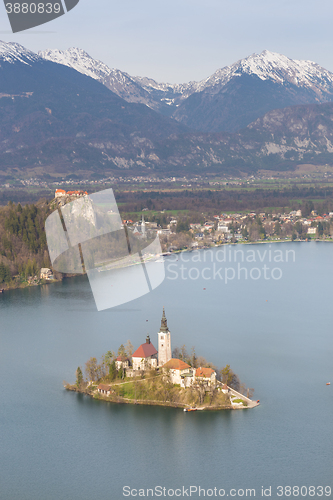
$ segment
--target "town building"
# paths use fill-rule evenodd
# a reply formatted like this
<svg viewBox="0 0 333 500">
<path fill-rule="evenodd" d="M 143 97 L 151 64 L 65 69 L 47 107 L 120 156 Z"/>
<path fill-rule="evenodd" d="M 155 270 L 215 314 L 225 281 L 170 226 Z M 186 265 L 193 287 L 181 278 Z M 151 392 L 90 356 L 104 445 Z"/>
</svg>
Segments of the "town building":
<svg viewBox="0 0 333 500">
<path fill-rule="evenodd" d="M 108 396 L 113 392 L 112 387 L 106 384 L 99 384 L 99 386 L 97 388 L 98 392 L 103 395 Z"/>
<path fill-rule="evenodd" d="M 60 198 L 58 197 L 66 196 L 66 191 L 62 189 L 56 189 L 55 194 L 55 198 Z"/>
<path fill-rule="evenodd" d="M 198 367 L 195 371 L 195 381 L 199 383 L 200 382 L 207 386 L 208 387 L 215 387 L 216 383 L 216 373 L 213 369 L 204 367 Z"/>
<path fill-rule="evenodd" d="M 86 196 L 88 195 L 87 191 L 80 190 L 70 191 L 66 191 L 62 189 L 56 189 L 55 194 L 55 198 L 59 198 L 65 196 L 75 196 L 77 197 Z"/>
<path fill-rule="evenodd" d="M 178 384 L 183 388 L 200 386 L 207 390 L 216 387 L 216 372 L 211 368 L 202 367 L 194 368 L 189 365 L 180 359 L 172 358 L 162 367 L 164 373 L 168 375 L 171 383 Z"/>
<path fill-rule="evenodd" d="M 119 356 L 117 357 L 115 363 L 117 371 L 118 370 L 122 369 L 121 368 L 126 370 L 130 367 L 131 363 L 131 360 L 127 357 L 124 354 L 123 356 Z"/>
<path fill-rule="evenodd" d="M 190 365 L 179 359 L 172 358 L 168 362 L 163 365 L 163 371 L 168 374 L 170 378 L 170 382 L 174 384 L 178 384 L 184 387 L 183 381 L 185 376 L 194 376 Z"/>
<path fill-rule="evenodd" d="M 44 279 L 48 280 L 53 279 L 53 274 L 51 269 L 47 268 L 41 268 L 40 273 L 40 279 Z"/>
</svg>

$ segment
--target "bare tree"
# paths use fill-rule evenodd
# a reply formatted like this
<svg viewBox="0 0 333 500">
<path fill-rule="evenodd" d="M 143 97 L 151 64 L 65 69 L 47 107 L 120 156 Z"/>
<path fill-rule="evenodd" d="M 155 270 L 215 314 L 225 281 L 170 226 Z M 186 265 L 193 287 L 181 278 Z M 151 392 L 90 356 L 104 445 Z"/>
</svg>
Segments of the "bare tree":
<svg viewBox="0 0 333 500">
<path fill-rule="evenodd" d="M 127 342 L 125 346 L 125 348 L 126 354 L 128 358 L 131 358 L 134 350 L 134 347 L 130 340 L 127 340 Z"/>
<path fill-rule="evenodd" d="M 85 364 L 85 372 L 87 380 L 90 381 L 88 380 L 94 381 L 98 379 L 98 365 L 97 360 L 95 357 L 91 357 Z"/>
</svg>

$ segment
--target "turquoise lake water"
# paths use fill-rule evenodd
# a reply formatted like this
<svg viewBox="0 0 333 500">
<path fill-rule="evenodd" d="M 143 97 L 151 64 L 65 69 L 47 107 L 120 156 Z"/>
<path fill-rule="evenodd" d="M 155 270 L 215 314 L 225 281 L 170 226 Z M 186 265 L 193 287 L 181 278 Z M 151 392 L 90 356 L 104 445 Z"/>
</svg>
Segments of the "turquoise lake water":
<svg viewBox="0 0 333 500">
<path fill-rule="evenodd" d="M 224 496 L 244 498 L 248 489 L 254 489 L 257 497 L 262 497 L 262 487 L 275 499 L 289 496 L 288 486 L 295 487 L 290 497 L 315 498 L 333 498 L 326 487 L 333 487 L 333 285 L 333 244 L 311 242 L 264 245 L 229 246 L 223 255 L 222 248 L 168 257 L 166 261 L 166 278 L 161 286 L 145 296 L 116 308 L 98 312 L 86 277 L 69 279 L 61 283 L 7 292 L 0 296 L 0 368 L 1 392 L 0 415 L 1 437 L 0 498 L 6 500 L 83 500 L 104 498 L 115 500 L 126 498 L 123 486 L 146 493 L 152 488 L 156 499 L 159 490 L 185 498 L 192 485 L 191 498 L 201 498 L 225 492 Z M 109 404 L 63 390 L 63 380 L 74 382 L 76 368 L 92 356 L 99 357 L 108 350 L 115 350 L 129 339 L 137 348 L 149 333 L 156 348 L 163 305 L 166 311 L 173 347 L 185 344 L 219 367 L 229 364 L 247 386 L 255 388 L 254 399 L 260 399 L 260 406 L 252 410 L 185 413 L 179 409 Z"/>
</svg>

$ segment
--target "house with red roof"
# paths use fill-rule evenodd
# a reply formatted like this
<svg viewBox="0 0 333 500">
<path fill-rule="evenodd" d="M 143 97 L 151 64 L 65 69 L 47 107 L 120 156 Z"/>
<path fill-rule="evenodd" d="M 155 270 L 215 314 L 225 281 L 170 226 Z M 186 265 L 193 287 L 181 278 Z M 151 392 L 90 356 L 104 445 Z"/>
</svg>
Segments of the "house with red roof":
<svg viewBox="0 0 333 500">
<path fill-rule="evenodd" d="M 66 191 L 62 189 L 56 189 L 55 194 L 55 198 L 60 198 L 58 197 L 66 196 Z"/>
<path fill-rule="evenodd" d="M 64 196 L 75 196 L 79 197 L 82 196 L 86 196 L 88 195 L 87 191 L 77 190 L 73 191 L 66 191 L 62 189 L 56 189 L 55 194 L 55 198 L 58 198 Z"/>
<path fill-rule="evenodd" d="M 133 353 L 132 358 L 132 362 L 133 370 L 144 370 L 148 369 L 157 368 L 158 358 L 158 353 L 157 351 L 151 342 L 149 335 L 147 335 L 146 342 L 140 345 L 138 349 Z"/>
<path fill-rule="evenodd" d="M 97 388 L 98 392 L 101 394 L 105 396 L 109 396 L 112 392 L 114 392 L 111 386 L 106 384 L 99 384 L 99 386 Z"/>
<path fill-rule="evenodd" d="M 174 384 L 178 384 L 183 387 L 190 385 L 184 382 L 184 379 L 193 378 L 193 372 L 190 365 L 179 359 L 172 358 L 162 366 L 163 372 L 168 374 L 170 378 L 170 382 Z"/>
<path fill-rule="evenodd" d="M 213 369 L 204 367 L 197 367 L 195 371 L 195 378 L 197 382 L 201 382 L 202 383 L 208 387 L 215 386 L 216 384 L 216 373 Z"/>
<path fill-rule="evenodd" d="M 211 387 L 216 387 L 216 372 L 212 368 L 208 368 L 204 367 L 193 368 L 189 365 L 183 361 L 179 359 L 172 358 L 166 363 L 162 367 L 163 371 L 168 373 L 170 378 L 170 382 L 174 384 L 178 384 L 184 388 L 197 385 L 203 386 L 207 390 Z"/>
</svg>

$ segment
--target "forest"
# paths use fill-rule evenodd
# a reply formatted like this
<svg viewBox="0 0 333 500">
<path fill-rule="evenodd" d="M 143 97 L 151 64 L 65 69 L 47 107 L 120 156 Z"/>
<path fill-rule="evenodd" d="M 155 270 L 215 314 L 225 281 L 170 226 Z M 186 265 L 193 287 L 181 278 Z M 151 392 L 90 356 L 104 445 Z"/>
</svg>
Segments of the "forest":
<svg viewBox="0 0 333 500">
<path fill-rule="evenodd" d="M 36 275 L 39 269 L 43 267 L 50 267 L 50 262 L 47 249 L 46 238 L 44 226 L 45 219 L 50 212 L 49 203 L 45 199 L 36 204 L 26 205 L 22 207 L 20 203 L 16 204 L 9 202 L 7 206 L 0 209 L 0 284 L 5 283 L 9 284 L 14 276 L 16 276 L 17 281 L 23 284 L 32 276 Z"/>
<path fill-rule="evenodd" d="M 177 211 L 184 210 L 198 214 L 207 214 L 208 216 L 225 212 L 261 212 L 271 208 L 283 212 L 287 210 L 302 210 L 302 215 L 306 217 L 312 212 L 310 208 L 312 201 L 315 205 L 318 213 L 328 213 L 333 210 L 333 187 L 321 186 L 316 187 L 312 186 L 303 187 L 295 184 L 290 187 L 266 189 L 260 188 L 251 190 L 243 189 L 192 189 L 161 191 L 123 191 L 115 192 L 117 202 L 120 206 L 123 213 L 128 215 L 141 211 L 146 208 L 151 211 Z"/>
</svg>

